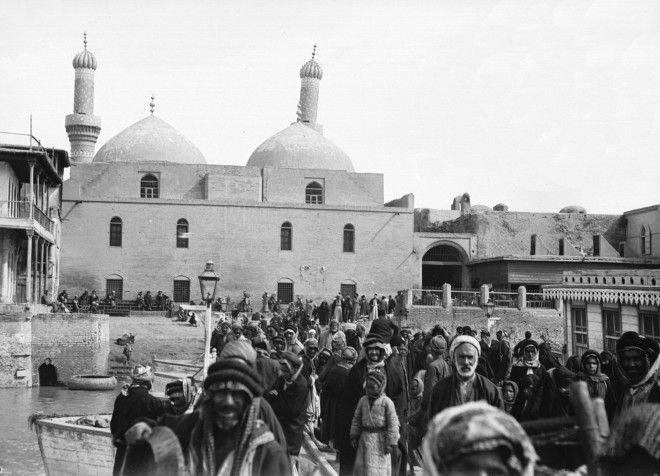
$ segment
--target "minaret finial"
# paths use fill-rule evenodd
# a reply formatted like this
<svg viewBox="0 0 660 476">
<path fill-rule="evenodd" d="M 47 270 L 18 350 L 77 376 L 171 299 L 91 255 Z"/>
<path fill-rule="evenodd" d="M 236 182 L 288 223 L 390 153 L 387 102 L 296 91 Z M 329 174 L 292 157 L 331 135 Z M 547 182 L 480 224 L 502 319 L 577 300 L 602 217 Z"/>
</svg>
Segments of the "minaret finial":
<svg viewBox="0 0 660 476">
<path fill-rule="evenodd" d="M 153 115 L 155 107 L 155 97 L 152 93 L 151 98 L 151 102 L 149 103 L 151 115 Z"/>
<path fill-rule="evenodd" d="M 85 50 L 87 46 L 87 35 L 85 31 L 84 33 L 84 46 Z"/>
<path fill-rule="evenodd" d="M 317 46 L 318 45 L 314 44 L 313 49 L 312 56 L 312 60 L 314 60 L 315 56 L 315 54 Z"/>
</svg>

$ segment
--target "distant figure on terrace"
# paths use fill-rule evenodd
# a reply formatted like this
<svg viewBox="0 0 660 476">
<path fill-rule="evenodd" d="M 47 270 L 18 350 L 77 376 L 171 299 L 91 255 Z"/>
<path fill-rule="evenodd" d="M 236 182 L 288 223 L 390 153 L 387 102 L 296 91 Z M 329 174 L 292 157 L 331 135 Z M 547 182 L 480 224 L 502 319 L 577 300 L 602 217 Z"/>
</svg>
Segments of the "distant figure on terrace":
<svg viewBox="0 0 660 476">
<path fill-rule="evenodd" d="M 65 289 L 60 293 L 59 294 L 57 298 L 57 301 L 64 303 L 66 303 L 68 300 L 68 295 L 66 290 Z"/>
<path fill-rule="evenodd" d="M 138 310 L 143 310 L 145 307 L 145 303 L 142 291 L 139 291 L 136 297 L 136 305 Z"/>
<path fill-rule="evenodd" d="M 144 304 L 145 310 L 150 311 L 153 305 L 153 296 L 152 296 L 150 291 L 147 291 L 144 297 Z"/>
</svg>

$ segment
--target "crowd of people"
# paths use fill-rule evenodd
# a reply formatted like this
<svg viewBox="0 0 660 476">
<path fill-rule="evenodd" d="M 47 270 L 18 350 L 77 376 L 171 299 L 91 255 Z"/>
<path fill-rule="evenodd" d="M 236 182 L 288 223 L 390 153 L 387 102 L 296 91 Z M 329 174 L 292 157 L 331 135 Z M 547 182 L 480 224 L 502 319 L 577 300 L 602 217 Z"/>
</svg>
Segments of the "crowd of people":
<svg viewBox="0 0 660 476">
<path fill-rule="evenodd" d="M 309 301 L 296 300 L 285 315 L 276 312 L 268 319 L 268 298 L 264 311 L 219 321 L 211 337 L 212 364 L 204 384 L 204 393 L 195 403 L 184 382 L 174 382 L 168 389 L 173 402 L 163 403 L 148 394 L 149 369 L 138 370 L 130 387 L 117 398 L 111 428 L 118 448 L 117 475 L 127 447 L 151 434 L 156 425 L 168 426 L 177 436 L 188 471 L 192 474 L 297 474 L 302 443 L 306 434 L 322 451 L 336 452 L 341 475 L 404 475 L 420 466 L 426 474 L 532 474 L 539 458 L 521 423 L 572 414 L 570 383 L 585 381 L 591 397 L 603 398 L 613 428 L 611 442 L 603 459 L 603 468 L 620 468 L 624 456 L 633 468 L 647 468 L 660 463 L 660 387 L 658 383 L 659 345 L 635 332 L 625 332 L 616 344 L 616 353 L 588 351 L 562 364 L 547 342 L 537 342 L 530 332 L 513 346 L 502 331 L 477 330 L 464 326 L 451 331 L 440 326 L 413 333 L 411 329 L 398 327 L 393 316 L 397 301 L 375 297 L 373 307 L 344 313 L 344 298 L 338 296 L 332 306 L 309 306 Z M 639 436 L 624 438 L 615 434 L 644 423 Z M 639 415 L 643 408 L 655 426 L 649 429 Z M 372 319 L 359 319 L 365 309 Z M 184 406 L 192 409 L 179 415 Z"/>
</svg>

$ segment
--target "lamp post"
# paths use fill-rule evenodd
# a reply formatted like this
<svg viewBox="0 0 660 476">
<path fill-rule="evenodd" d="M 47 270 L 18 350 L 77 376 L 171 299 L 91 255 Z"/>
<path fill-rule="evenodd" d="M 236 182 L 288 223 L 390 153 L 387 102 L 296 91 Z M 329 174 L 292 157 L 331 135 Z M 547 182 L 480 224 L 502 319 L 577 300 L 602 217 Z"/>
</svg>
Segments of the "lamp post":
<svg viewBox="0 0 660 476">
<path fill-rule="evenodd" d="M 485 312 L 485 316 L 487 319 L 487 329 L 490 333 L 490 330 L 495 322 L 499 320 L 501 318 L 497 318 L 491 317 L 495 306 L 493 302 L 492 301 L 488 301 L 484 306 Z"/>
<path fill-rule="evenodd" d="M 202 296 L 202 300 L 206 302 L 205 340 L 204 357 L 203 378 L 206 378 L 211 357 L 210 352 L 211 322 L 212 318 L 211 309 L 211 304 L 215 298 L 217 284 L 220 278 L 215 272 L 213 262 L 209 260 L 206 263 L 204 271 L 198 276 Z"/>
</svg>

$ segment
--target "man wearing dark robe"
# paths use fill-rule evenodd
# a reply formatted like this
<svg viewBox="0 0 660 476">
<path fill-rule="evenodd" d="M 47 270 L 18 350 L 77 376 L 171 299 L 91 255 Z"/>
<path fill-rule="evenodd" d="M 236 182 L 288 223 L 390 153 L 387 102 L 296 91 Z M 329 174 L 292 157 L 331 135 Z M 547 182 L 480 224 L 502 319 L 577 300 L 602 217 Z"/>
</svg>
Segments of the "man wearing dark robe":
<svg viewBox="0 0 660 476">
<path fill-rule="evenodd" d="M 225 348 L 219 360 L 210 366 L 204 384 L 206 398 L 193 412 L 182 415 L 177 419 L 171 419 L 165 424 L 174 431 L 184 457 L 187 474 L 196 475 L 239 474 L 242 468 L 251 468 L 250 476 L 270 475 L 281 476 L 292 474 L 289 459 L 283 446 L 284 439 L 281 428 L 268 403 L 260 397 L 262 393 L 261 378 L 254 366 L 255 352 L 247 341 L 231 341 Z M 133 426 L 126 434 L 130 444 L 149 436 L 154 422 L 143 421 Z"/>
<path fill-rule="evenodd" d="M 293 465 L 297 465 L 297 460 L 302 444 L 304 427 L 307 419 L 306 412 L 309 401 L 309 382 L 302 373 L 302 360 L 298 355 L 288 351 L 284 351 L 280 355 L 281 374 L 272 389 L 265 394 L 265 399 L 269 402 L 283 429 L 287 444 L 288 453 L 291 458 Z"/>
<path fill-rule="evenodd" d="M 347 378 L 341 398 L 337 414 L 334 438 L 340 464 L 340 475 L 352 475 L 356 454 L 356 449 L 352 447 L 350 437 L 350 428 L 355 410 L 360 399 L 364 394 L 364 384 L 368 371 L 378 371 L 384 373 L 386 377 L 385 393 L 394 403 L 399 421 L 407 422 L 407 383 L 405 379 L 403 368 L 397 365 L 397 360 L 385 359 L 385 352 L 386 346 L 379 336 L 369 333 L 366 338 L 363 345 L 365 352 L 365 357 L 352 367 Z M 405 451 L 405 446 L 401 444 L 393 456 L 393 461 L 399 465 L 393 465 L 393 473 L 398 475 L 402 471 L 406 472 Z"/>
<path fill-rule="evenodd" d="M 504 406 L 500 391 L 493 383 L 481 375 L 477 374 L 476 370 L 481 350 L 480 344 L 473 336 L 462 335 L 454 338 L 450 350 L 450 355 L 455 367 L 452 375 L 437 382 L 432 391 L 427 417 L 427 421 L 431 421 L 434 416 L 446 408 L 461 405 L 468 402 L 483 400 L 493 406 L 503 409 Z"/>
</svg>

